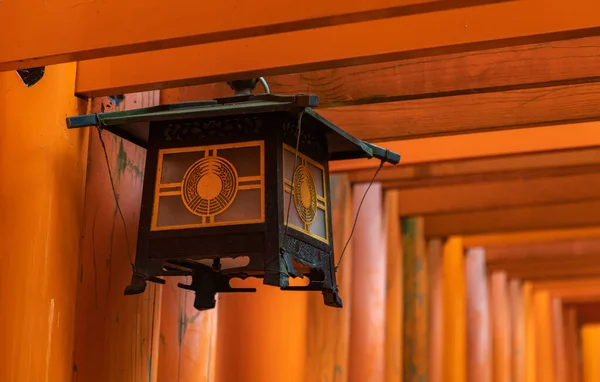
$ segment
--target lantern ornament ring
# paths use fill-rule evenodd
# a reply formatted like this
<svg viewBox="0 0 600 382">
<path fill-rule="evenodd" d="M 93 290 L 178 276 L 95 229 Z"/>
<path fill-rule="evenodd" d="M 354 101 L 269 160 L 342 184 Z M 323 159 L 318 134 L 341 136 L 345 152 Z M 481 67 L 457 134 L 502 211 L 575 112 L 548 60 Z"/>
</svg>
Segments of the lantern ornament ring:
<svg viewBox="0 0 600 382">
<path fill-rule="evenodd" d="M 303 165 L 299 165 L 296 170 L 293 177 L 293 187 L 294 203 L 300 219 L 307 225 L 311 225 L 316 215 L 317 209 L 317 198 L 314 180 L 307 166 Z"/>
<path fill-rule="evenodd" d="M 232 163 L 222 157 L 210 156 L 201 159 L 197 161 L 188 168 L 183 178 L 182 185 L 182 200 L 187 209 L 194 214 L 203 217 L 210 217 L 216 215 L 225 211 L 234 201 L 238 191 L 238 175 L 236 170 Z"/>
</svg>

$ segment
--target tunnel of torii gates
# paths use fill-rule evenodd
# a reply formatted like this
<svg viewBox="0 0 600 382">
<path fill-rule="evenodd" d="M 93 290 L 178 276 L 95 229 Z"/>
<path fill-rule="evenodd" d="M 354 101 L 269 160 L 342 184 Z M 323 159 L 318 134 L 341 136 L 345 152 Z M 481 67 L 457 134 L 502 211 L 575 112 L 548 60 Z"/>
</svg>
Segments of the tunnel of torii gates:
<svg viewBox="0 0 600 382">
<path fill-rule="evenodd" d="M 0 208 L 4 271 L 0 277 L 0 381 L 93 382 L 157 381 L 162 382 L 377 381 L 562 382 L 600 382 L 600 147 L 600 3 L 596 0 L 503 0 L 239 1 L 220 2 L 111 0 L 0 1 Z M 345 305 L 341 310 L 324 306 L 320 293 L 287 292 L 248 278 L 239 285 L 257 287 L 257 293 L 218 295 L 217 308 L 199 312 L 192 307 L 193 293 L 176 287 L 186 277 L 172 278 L 164 285 L 150 283 L 142 295 L 123 296 L 131 275 L 130 258 L 135 251 L 126 238 L 136 238 L 146 151 L 104 130 L 106 159 L 96 129 L 67 129 L 65 117 L 230 96 L 226 81 L 264 76 L 273 94 L 317 94 L 319 113 L 352 135 L 402 154 L 400 166 L 384 166 L 366 195 L 353 237 L 336 276 Z M 333 225 L 337 258 L 352 229 L 357 209 L 379 162 L 363 159 L 330 163 Z M 118 213 L 108 171 L 112 175 L 123 218 Z"/>
</svg>

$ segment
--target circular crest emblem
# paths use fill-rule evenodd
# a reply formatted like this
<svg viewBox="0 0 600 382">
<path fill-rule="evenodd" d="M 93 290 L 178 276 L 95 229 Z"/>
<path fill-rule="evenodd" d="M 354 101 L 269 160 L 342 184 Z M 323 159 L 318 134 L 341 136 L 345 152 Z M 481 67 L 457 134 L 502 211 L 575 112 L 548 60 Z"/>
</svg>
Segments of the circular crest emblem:
<svg viewBox="0 0 600 382">
<path fill-rule="evenodd" d="M 211 156 L 200 159 L 190 166 L 183 177 L 182 186 L 182 199 L 184 204 L 189 211 L 199 216 L 206 217 L 213 216 L 223 212 L 231 205 L 238 191 L 238 175 L 234 166 L 227 160 L 223 158 Z"/>
<path fill-rule="evenodd" d="M 293 182 L 294 188 L 293 192 L 294 198 L 294 203 L 300 219 L 306 224 L 310 225 L 314 220 L 317 210 L 317 198 L 314 180 L 307 166 L 303 165 L 299 165 L 296 170 L 293 177 Z"/>
</svg>

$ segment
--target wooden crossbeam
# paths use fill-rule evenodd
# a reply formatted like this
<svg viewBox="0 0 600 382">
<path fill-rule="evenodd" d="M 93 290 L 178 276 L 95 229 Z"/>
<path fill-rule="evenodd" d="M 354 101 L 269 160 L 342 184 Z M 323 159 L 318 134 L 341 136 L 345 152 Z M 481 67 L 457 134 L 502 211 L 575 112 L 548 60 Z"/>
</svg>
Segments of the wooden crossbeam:
<svg viewBox="0 0 600 382">
<path fill-rule="evenodd" d="M 498 271 L 506 272 L 511 277 L 526 280 L 571 279 L 578 277 L 600 277 L 600 238 L 589 239 L 565 240 L 531 244 L 488 246 L 485 250 L 486 254 L 487 268 L 489 272 Z"/>
<path fill-rule="evenodd" d="M 484 182 L 404 189 L 399 190 L 398 195 L 400 205 L 399 209 L 401 216 L 426 215 L 487 210 L 493 210 L 526 206 L 541 206 L 553 204 L 594 200 L 600 201 L 600 172 L 565 176 L 555 176 L 530 179 L 526 178 L 491 182 Z"/>
<path fill-rule="evenodd" d="M 548 291 L 551 296 L 562 299 L 564 303 L 579 303 L 600 302 L 600 277 L 584 277 L 570 280 L 554 280 L 540 281 L 533 283 L 534 290 L 538 289 Z"/>
<path fill-rule="evenodd" d="M 597 69 L 600 65 L 600 37 L 593 37 L 563 41 L 557 41 L 504 48 L 411 59 L 322 70 L 295 74 L 266 77 L 271 92 L 278 94 L 309 93 L 319 95 L 319 108 L 455 96 L 595 82 L 600 79 Z M 232 95 L 232 91 L 226 83 L 221 83 L 192 86 L 199 81 L 196 77 L 182 80 L 155 84 L 138 84 L 139 90 L 148 87 L 181 86 L 174 89 L 164 89 L 161 95 L 162 103 L 168 103 L 210 99 Z M 175 69 L 164 74 L 176 75 Z M 98 93 L 83 93 L 89 96 Z"/>
<path fill-rule="evenodd" d="M 198 83 L 209 83 L 244 77 L 260 75 L 266 76 L 413 58 L 595 36 L 600 35 L 600 22 L 597 16 L 600 6 L 596 0 L 577 0 L 567 3 L 562 0 L 521 0 L 480 6 L 326 27 L 181 48 L 126 55 L 81 62 L 77 82 L 77 94 L 96 95 L 119 91 L 132 91 L 142 85 L 156 88 L 181 85 L 192 78 Z M 222 25 L 233 25 L 217 17 L 213 17 Z M 153 49 L 167 48 L 167 43 Z M 117 36 L 125 40 L 125 34 Z M 161 31 L 169 28 L 154 28 Z M 0 52 L 5 47 L 0 43 Z"/>
<path fill-rule="evenodd" d="M 568 306 L 576 309 L 578 321 L 578 325 L 596 324 L 600 323 L 600 301 L 595 302 L 589 302 L 583 303 L 569 304 Z"/>
<path fill-rule="evenodd" d="M 446 186 L 482 182 L 491 182 L 582 174 L 597 172 L 600 167 L 600 146 L 586 148 L 558 150 L 522 154 L 504 155 L 445 161 L 419 163 L 385 167 L 378 173 L 377 180 L 384 188 L 403 189 Z M 373 169 L 366 169 L 351 172 L 348 177 L 352 183 L 369 182 L 373 176 Z"/>
<path fill-rule="evenodd" d="M 378 143 L 383 147 L 402 154 L 402 167 L 407 165 L 441 161 L 462 160 L 492 156 L 529 153 L 563 149 L 582 148 L 600 145 L 599 122 L 521 129 L 457 135 L 431 138 L 415 139 Z M 381 162 L 374 160 L 360 159 L 334 162 L 330 163 L 330 171 L 335 172 L 377 168 Z M 374 170 L 370 170 L 371 179 Z M 362 180 L 367 172 L 362 175 Z"/>
<path fill-rule="evenodd" d="M 600 227 L 588 227 L 584 228 L 570 229 L 549 230 L 529 231 L 509 233 L 478 235 L 469 235 L 463 237 L 463 242 L 465 247 L 491 247 L 521 244 L 552 243 L 559 241 L 579 240 L 596 239 L 600 239 Z"/>
<path fill-rule="evenodd" d="M 0 4 L 0 70 L 5 70 L 64 62 L 178 47 L 281 33 L 424 13 L 495 2 L 499 0 L 375 0 L 367 2 L 358 0 L 325 2 L 312 0 L 303 2 L 264 0 L 249 2 L 241 0 L 208 3 L 185 0 L 177 0 L 167 3 L 155 0 L 121 2 L 117 0 L 90 1 L 68 0 L 54 0 L 51 6 L 36 0 L 6 1 Z"/>
<path fill-rule="evenodd" d="M 498 210 L 441 214 L 425 216 L 425 232 L 427 237 L 445 237 L 455 235 L 466 235 L 534 230 L 545 230 L 600 226 L 600 201 L 588 201 L 550 205 L 507 208 Z"/>
</svg>

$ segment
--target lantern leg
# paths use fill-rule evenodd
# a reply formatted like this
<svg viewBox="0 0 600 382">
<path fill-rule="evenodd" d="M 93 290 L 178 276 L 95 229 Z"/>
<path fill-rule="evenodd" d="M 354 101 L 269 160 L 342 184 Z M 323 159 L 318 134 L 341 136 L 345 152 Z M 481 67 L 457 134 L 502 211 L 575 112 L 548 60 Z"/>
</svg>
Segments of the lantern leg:
<svg viewBox="0 0 600 382">
<path fill-rule="evenodd" d="M 191 284 L 187 285 L 179 283 L 178 286 L 183 289 L 195 291 L 194 307 L 199 311 L 211 309 L 215 308 L 216 304 L 216 293 L 239 292 L 256 292 L 256 288 L 232 288 L 229 283 L 231 277 L 214 271 L 210 267 L 199 264 L 193 271 Z"/>
</svg>

